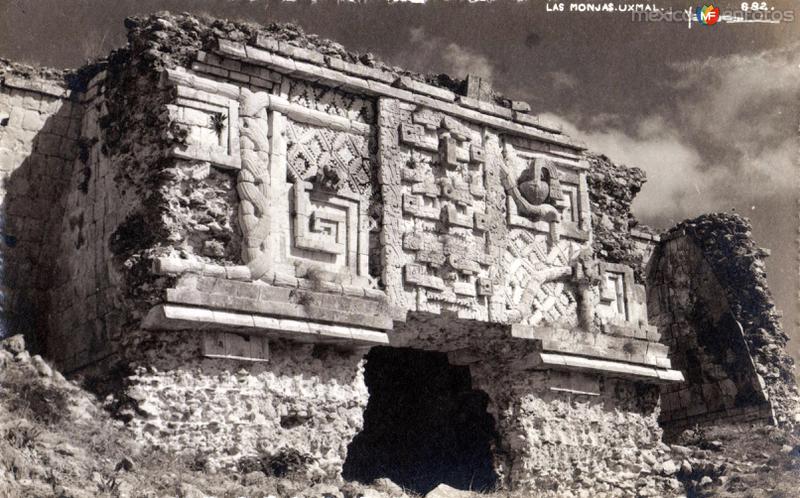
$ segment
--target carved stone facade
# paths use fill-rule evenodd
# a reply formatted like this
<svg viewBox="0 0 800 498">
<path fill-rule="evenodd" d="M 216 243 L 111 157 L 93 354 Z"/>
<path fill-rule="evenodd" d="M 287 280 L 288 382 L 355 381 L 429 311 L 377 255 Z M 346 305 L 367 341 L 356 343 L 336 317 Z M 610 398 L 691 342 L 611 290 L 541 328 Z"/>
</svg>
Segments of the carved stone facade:
<svg viewBox="0 0 800 498">
<path fill-rule="evenodd" d="M 274 85 L 268 90 L 238 83 L 205 66 L 168 71 L 164 82 L 179 95 L 208 93 L 240 119 L 219 129 L 219 143 L 236 136 L 241 148 L 216 160 L 191 143 L 172 152 L 181 161 L 210 161 L 217 167 L 235 169 L 242 254 L 239 264 L 217 268 L 188 259 L 160 258 L 158 271 L 177 277 L 164 302 L 151 308 L 144 325 L 147 330 L 204 330 L 206 357 L 269 359 L 271 341 L 315 342 L 356 349 L 381 344 L 447 352 L 452 363 L 469 366 L 477 382 L 484 382 L 504 439 L 529 421 L 506 411 L 537 391 L 552 396 L 614 396 L 612 391 L 590 386 L 600 378 L 620 379 L 621 385 L 670 383 L 683 378 L 673 369 L 655 328 L 648 324 L 644 288 L 633 280 L 632 268 L 595 259 L 591 246 L 591 213 L 583 146 L 550 129 L 540 128 L 487 103 L 477 103 L 421 83 L 400 79 L 395 86 L 284 57 L 267 48 L 220 41 L 217 51 L 198 56 L 208 66 L 270 71 Z M 508 486 L 534 486 L 528 474 L 541 452 L 500 445 L 508 458 L 497 456 L 496 470 Z M 518 386 L 519 401 L 500 397 L 490 386 L 502 377 Z M 523 355 L 515 359 L 501 352 L 509 347 Z M 173 112 L 186 114 L 185 103 L 175 102 Z M 433 325 L 438 334 L 425 335 L 419 329 Z M 562 373 L 542 376 L 527 375 L 547 371 Z M 207 133 L 190 129 L 189 138 Z M 656 427 L 647 414 L 642 424 Z M 587 381 L 564 381 L 572 375 Z"/>
<path fill-rule="evenodd" d="M 75 228 L 82 213 L 92 212 L 91 229 L 62 242 L 57 264 L 82 282 L 60 281 L 49 320 L 52 353 L 64 369 L 103 372 L 117 365 L 138 365 L 125 399 L 137 405 L 131 426 L 149 440 L 163 439 L 180 452 L 194 436 L 224 465 L 257 450 L 252 441 L 277 434 L 315 460 L 310 476 L 338 475 L 365 403 L 361 356 L 372 346 L 406 347 L 444 352 L 453 365 L 467 365 L 479 389 L 487 393 L 499 434 L 494 465 L 505 486 L 551 490 L 555 477 L 602 454 L 604 472 L 623 468 L 625 458 L 604 453 L 604 447 L 618 443 L 634 452 L 634 437 L 655 448 L 660 437 L 655 385 L 680 385 L 684 374 L 673 368 L 660 330 L 648 322 L 647 295 L 632 268 L 593 252 L 593 219 L 588 182 L 590 163 L 584 146 L 528 112 L 527 105 L 497 106 L 484 82 L 461 95 L 423 81 L 297 47 L 259 32 L 242 41 L 218 37 L 213 44 L 175 52 L 185 58 L 149 67 L 137 52 L 119 68 L 93 76 L 82 96 L 81 135 L 88 157 L 72 158 L 72 176 L 79 180 L 87 168 L 102 174 L 85 197 L 72 194 L 71 211 L 61 224 Z M 232 423 L 210 423 L 200 411 L 186 412 L 175 430 L 172 379 L 180 379 L 182 394 L 192 393 L 190 364 L 199 389 L 209 389 L 216 376 L 229 392 L 261 405 L 230 409 Z M 73 342 L 88 344 L 86 352 L 60 354 L 57 343 L 70 334 L 68 295 L 93 304 Z M 602 427 L 602 443 L 584 435 L 560 441 L 553 433 L 573 427 L 587 432 L 592 425 Z M 576 492 L 601 489 L 577 481 L 566 487 Z M 307 441 L 302 433 L 333 428 Z M 260 447 L 282 451 L 271 439 Z M 315 392 L 326 409 L 312 407 Z M 286 403 L 298 412 L 284 414 Z"/>
</svg>

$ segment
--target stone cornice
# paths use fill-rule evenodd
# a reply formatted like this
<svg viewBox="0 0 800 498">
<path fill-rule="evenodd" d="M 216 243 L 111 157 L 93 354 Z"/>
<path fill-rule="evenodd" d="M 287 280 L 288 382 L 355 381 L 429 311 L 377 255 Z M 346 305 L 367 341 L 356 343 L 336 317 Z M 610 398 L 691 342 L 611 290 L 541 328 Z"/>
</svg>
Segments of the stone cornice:
<svg viewBox="0 0 800 498">
<path fill-rule="evenodd" d="M 261 42 L 267 49 L 221 39 L 215 52 L 221 56 L 268 68 L 276 72 L 334 87 L 378 97 L 388 97 L 425 106 L 472 122 L 493 127 L 503 132 L 580 151 L 587 148 L 582 142 L 556 132 L 559 127 L 549 124 L 543 124 L 534 116 L 466 97 L 458 96 L 447 90 L 403 77 L 397 78 L 391 73 L 355 64 L 347 63 L 338 59 L 313 57 L 308 50 L 292 47 L 291 54 L 280 55 L 278 45 Z"/>
</svg>

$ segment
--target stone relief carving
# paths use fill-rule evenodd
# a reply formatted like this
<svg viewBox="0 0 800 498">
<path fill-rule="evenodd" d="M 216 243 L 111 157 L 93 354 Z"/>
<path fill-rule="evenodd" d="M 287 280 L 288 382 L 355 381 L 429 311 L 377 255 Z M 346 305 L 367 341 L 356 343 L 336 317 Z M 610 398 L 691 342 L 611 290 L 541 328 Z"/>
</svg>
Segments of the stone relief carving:
<svg viewBox="0 0 800 498">
<path fill-rule="evenodd" d="M 560 211 L 564 207 L 560 183 L 558 177 L 558 171 L 551 161 L 544 159 L 536 159 L 523 172 L 517 180 L 516 185 L 512 186 L 511 192 L 518 206 L 519 212 L 529 217 L 534 221 L 541 220 L 552 222 L 560 222 L 561 215 Z"/>
<path fill-rule="evenodd" d="M 293 182 L 313 179 L 315 183 L 328 190 L 337 192 L 346 188 L 353 193 L 363 194 L 370 189 L 370 170 L 368 137 L 344 132 L 340 132 L 306 124 L 288 121 L 286 127 L 287 152 L 286 152 L 289 180 Z"/>
<path fill-rule="evenodd" d="M 350 119 L 357 120 L 364 123 L 373 123 L 375 119 L 374 105 L 369 100 L 337 90 L 328 86 L 319 85 L 290 78 L 287 82 L 288 88 L 288 101 L 299 104 L 307 108 Z"/>
<path fill-rule="evenodd" d="M 222 169 L 237 169 L 241 167 L 239 149 L 239 103 L 234 99 L 192 87 L 190 78 L 185 72 L 176 70 L 167 70 L 167 78 L 175 87 L 176 100 L 167 106 L 171 120 L 185 127 L 188 132 L 184 143 L 173 147 L 170 151 L 171 155 L 182 159 L 206 161 Z"/>
<path fill-rule="evenodd" d="M 398 235 L 402 291 L 412 309 L 434 313 L 450 311 L 463 318 L 543 326 L 597 330 L 596 306 L 609 304 L 603 297 L 603 277 L 582 237 L 561 237 L 561 226 L 584 226 L 588 217 L 582 173 L 577 167 L 515 147 L 499 137 L 423 107 L 411 107 L 395 126 L 398 152 L 392 156 L 390 176 L 395 183 L 400 217 L 392 221 L 393 232 L 381 234 L 382 242 Z M 325 276 L 346 275 L 369 286 L 375 281 L 369 277 L 369 233 L 375 226 L 368 206 L 377 183 L 372 177 L 369 135 L 297 121 L 267 110 L 262 97 L 250 93 L 242 102 L 243 167 L 238 186 L 242 200 L 241 214 L 247 263 L 265 265 L 264 254 L 270 254 L 276 271 L 295 271 L 297 264 L 322 269 Z M 273 220 L 264 206 L 270 206 Z"/>
<path fill-rule="evenodd" d="M 531 325 L 556 324 L 570 328 L 578 325 L 576 290 L 571 278 L 573 274 L 573 266 L 582 248 L 579 244 L 566 241 L 553 245 L 547 243 L 546 236 L 515 228 L 510 233 L 503 259 L 503 265 L 506 271 L 503 289 L 509 321 Z"/>
<path fill-rule="evenodd" d="M 561 164 L 552 159 L 524 150 L 519 150 L 509 142 L 505 142 L 503 149 L 502 181 L 507 194 L 508 224 L 523 227 L 550 234 L 551 243 L 557 243 L 562 235 L 579 240 L 588 240 L 589 229 L 588 192 L 583 166 L 565 163 Z"/>
<path fill-rule="evenodd" d="M 243 258 L 257 279 L 269 271 L 303 278 L 313 272 L 315 277 L 358 285 L 372 285 L 368 270 L 370 220 L 367 214 L 372 189 L 369 141 L 369 136 L 325 127 L 316 114 L 313 125 L 288 118 L 276 110 L 269 110 L 270 96 L 265 93 L 254 93 L 244 90 L 242 100 L 242 169 L 237 184 L 240 195 L 240 220 L 244 241 Z"/>
<path fill-rule="evenodd" d="M 403 267 L 403 278 L 406 286 L 414 292 L 415 309 L 437 313 L 447 310 L 457 312 L 459 316 L 488 320 L 488 299 L 494 292 L 489 273 L 493 260 L 487 240 L 488 215 L 486 209 L 485 161 L 481 134 L 458 121 L 425 108 L 417 108 L 398 126 L 398 141 L 407 148 L 398 162 L 402 201 L 401 208 L 404 215 L 402 250 L 412 258 Z"/>
<path fill-rule="evenodd" d="M 272 266 L 269 236 L 271 225 L 270 198 L 270 128 L 267 117 L 266 107 L 268 100 L 264 94 L 245 91 L 241 109 L 241 122 L 240 137 L 242 166 L 237 178 L 237 191 L 240 197 L 239 208 L 239 222 L 243 233 L 242 258 L 249 268 L 254 279 L 259 279 L 270 270 Z"/>
<path fill-rule="evenodd" d="M 403 272 L 397 299 L 406 299 L 412 309 L 434 313 L 455 312 L 459 317 L 536 326 L 553 325 L 568 328 L 593 326 L 595 280 L 587 277 L 591 263 L 586 261 L 588 233 L 578 234 L 575 227 L 585 227 L 589 221 L 584 174 L 576 159 L 544 157 L 539 150 L 516 149 L 510 141 L 485 129 L 478 130 L 448 116 L 417 105 L 394 113 L 381 111 L 382 120 L 394 123 L 399 151 L 383 161 L 394 169 L 384 176 L 397 183 L 398 191 L 384 184 L 384 195 L 396 195 L 402 217 L 395 230 L 402 235 L 399 246 L 404 257 L 397 260 Z M 561 226 L 566 228 L 566 237 L 561 237 Z"/>
</svg>

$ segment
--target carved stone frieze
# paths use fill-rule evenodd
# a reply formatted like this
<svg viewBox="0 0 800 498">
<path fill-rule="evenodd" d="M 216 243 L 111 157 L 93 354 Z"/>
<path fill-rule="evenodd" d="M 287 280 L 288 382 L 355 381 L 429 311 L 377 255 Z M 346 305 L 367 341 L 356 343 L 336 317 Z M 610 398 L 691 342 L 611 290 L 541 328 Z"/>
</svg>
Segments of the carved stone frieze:
<svg viewBox="0 0 800 498">
<path fill-rule="evenodd" d="M 244 241 L 243 257 L 256 279 L 268 274 L 283 275 L 290 278 L 312 278 L 365 286 L 373 285 L 369 275 L 369 233 L 371 222 L 368 213 L 373 187 L 369 135 L 291 119 L 302 111 L 294 110 L 291 117 L 283 115 L 280 107 L 270 109 L 271 95 L 244 91 L 242 99 L 243 168 L 237 183 L 241 198 L 240 219 Z"/>
</svg>

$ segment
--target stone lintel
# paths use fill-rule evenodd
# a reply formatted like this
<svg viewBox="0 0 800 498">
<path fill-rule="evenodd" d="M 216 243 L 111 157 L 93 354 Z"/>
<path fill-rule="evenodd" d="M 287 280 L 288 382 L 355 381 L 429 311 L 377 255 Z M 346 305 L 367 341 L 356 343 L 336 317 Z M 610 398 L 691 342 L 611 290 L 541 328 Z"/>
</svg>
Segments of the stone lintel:
<svg viewBox="0 0 800 498">
<path fill-rule="evenodd" d="M 684 377 L 680 371 L 669 369 L 663 369 L 615 361 L 597 359 L 567 354 L 541 352 L 539 356 L 541 362 L 538 367 L 545 367 L 557 370 L 596 372 L 607 376 L 627 378 L 645 381 L 651 383 L 661 383 L 684 382 Z"/>
<path fill-rule="evenodd" d="M 233 100 L 238 100 L 240 92 L 239 87 L 233 84 L 225 83 L 220 82 L 201 77 L 182 68 L 166 69 L 164 73 L 165 77 L 164 83 L 174 86 L 182 86 L 186 87 L 213 95 L 223 96 Z"/>
<path fill-rule="evenodd" d="M 307 124 L 345 132 L 368 136 L 371 132 L 371 126 L 367 124 L 361 123 L 356 121 L 307 108 L 301 105 L 292 103 L 278 95 L 267 95 L 267 108 L 279 112 L 288 116 L 293 120 Z"/>
<path fill-rule="evenodd" d="M 316 322 L 305 319 L 295 319 L 240 312 L 225 311 L 202 307 L 171 304 L 161 304 L 153 307 L 148 313 L 143 322 L 143 328 L 147 330 L 185 330 L 189 329 L 198 331 L 215 330 L 235 331 L 241 334 L 262 336 L 308 343 L 323 343 L 350 346 L 363 346 L 388 345 L 389 341 L 386 332 L 361 327 L 340 325 Z"/>
<path fill-rule="evenodd" d="M 548 327 L 535 327 L 515 323 L 511 327 L 511 336 L 520 339 L 537 340 L 541 342 L 543 351 L 549 353 L 578 355 L 583 357 L 614 361 L 634 365 L 643 365 L 654 368 L 670 368 L 667 345 L 633 337 L 622 337 L 599 333 L 595 334 L 575 329 L 570 330 Z"/>
<path fill-rule="evenodd" d="M 3 84 L 8 87 L 37 93 L 52 97 L 63 99 L 69 97 L 69 90 L 53 82 L 35 78 L 27 78 L 15 76 L 6 76 L 3 80 Z"/>
<path fill-rule="evenodd" d="M 291 319 L 306 320 L 381 330 L 389 330 L 393 328 L 393 322 L 389 314 L 385 301 L 325 292 L 320 292 L 310 289 L 301 289 L 232 281 L 206 277 L 202 277 L 198 280 L 200 289 L 182 285 L 166 291 L 166 303 L 171 304 L 198 307 L 224 312 L 283 317 Z"/>
</svg>

